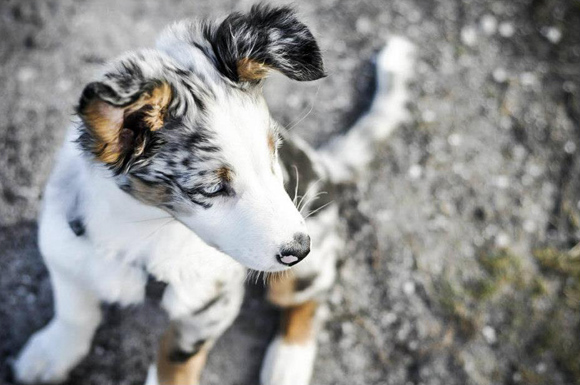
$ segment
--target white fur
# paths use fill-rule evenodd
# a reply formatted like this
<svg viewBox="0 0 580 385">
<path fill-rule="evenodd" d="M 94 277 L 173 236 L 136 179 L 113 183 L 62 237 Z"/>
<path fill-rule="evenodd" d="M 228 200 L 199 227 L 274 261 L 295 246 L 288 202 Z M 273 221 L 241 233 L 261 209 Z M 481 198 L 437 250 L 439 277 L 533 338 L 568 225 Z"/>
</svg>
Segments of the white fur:
<svg viewBox="0 0 580 385">
<path fill-rule="evenodd" d="M 145 384 L 146 385 L 158 385 L 159 381 L 158 383 L 157 369 L 155 365 L 151 365 L 148 370 L 146 379 Z"/>
<path fill-rule="evenodd" d="M 55 308 L 55 317 L 47 326 L 34 334 L 20 353 L 15 363 L 14 368 L 16 378 L 23 383 L 57 383 L 65 380 L 70 370 L 88 353 L 93 334 L 101 319 L 99 301 L 92 293 L 83 288 L 83 282 L 56 271 L 50 271 L 54 290 Z"/>
<path fill-rule="evenodd" d="M 292 240 L 295 233 L 306 233 L 305 222 L 285 190 L 281 176 L 274 173 L 273 159 L 267 147 L 267 133 L 270 128 L 270 116 L 264 99 L 255 95 L 250 102 L 247 96 L 230 91 L 219 96 L 219 102 L 214 104 L 228 113 L 211 112 L 207 114 L 212 117 L 211 126 L 220 127 L 216 132 L 225 158 L 235 167 L 234 189 L 237 195 L 233 202 L 216 202 L 213 207 L 205 210 L 197 210 L 190 215 L 178 218 L 209 244 L 215 246 L 247 267 L 262 271 L 277 271 L 288 270 L 287 266 L 280 264 L 276 258 L 281 246 Z"/>
<path fill-rule="evenodd" d="M 278 248 L 297 232 L 306 232 L 306 225 L 282 187 L 279 166 L 271 164 L 266 138 L 269 116 L 263 99 L 243 104 L 232 93 L 222 95 L 228 113 L 212 114 L 215 124 L 221 127 L 219 141 L 227 158 L 239 171 L 235 188 L 241 192 L 235 203 L 216 204 L 212 208 L 174 219 L 162 210 L 141 203 L 120 190 L 104 169 L 85 159 L 73 142 L 77 135 L 76 129 L 71 129 L 46 190 L 40 222 L 40 248 L 50 272 L 55 296 L 55 318 L 33 336 L 19 355 L 14 366 L 16 378 L 23 383 L 59 382 L 67 378 L 68 373 L 88 352 L 93 335 L 101 319 L 99 301 L 135 304 L 142 300 L 148 272 L 169 284 L 162 304 L 172 319 L 183 320 L 216 296 L 219 285 L 233 298 L 230 305 L 219 308 L 223 321 L 211 331 L 213 337 L 219 336 L 237 314 L 243 291 L 244 265 L 261 270 L 275 271 L 286 269 L 274 259 Z M 403 107 L 408 98 L 405 86 L 412 66 L 412 45 L 400 39 L 393 39 L 378 60 L 378 92 L 370 112 L 362 118 L 348 135 L 323 149 L 322 154 L 334 179 L 343 180 L 369 161 L 373 142 L 384 138 L 408 116 Z M 307 220 L 314 242 L 312 255 L 296 267 L 297 276 L 319 274 L 312 287 L 296 295 L 295 303 L 306 301 L 330 286 L 334 279 L 335 256 L 345 243 L 331 231 L 338 221 L 337 206 L 332 205 L 315 217 Z M 310 380 L 316 349 L 315 338 L 302 345 L 290 345 L 277 338 L 269 348 L 261 376 L 263 385 L 307 385 Z M 80 205 L 87 236 L 75 236 L 68 223 L 67 211 L 78 192 L 81 197 Z M 192 342 L 200 331 L 194 326 L 187 342 Z M 155 369 L 151 369 L 147 385 L 154 385 Z"/>
<path fill-rule="evenodd" d="M 173 320 L 204 304 L 216 294 L 216 282 L 221 282 L 241 294 L 245 271 L 242 266 L 224 254 L 209 246 L 182 224 L 158 209 L 140 203 L 123 192 L 102 174 L 103 170 L 85 161 L 72 141 L 75 131 L 71 131 L 58 160 L 57 165 L 47 187 L 40 223 L 40 249 L 49 268 L 56 301 L 56 314 L 51 323 L 34 335 L 19 355 L 14 366 L 16 378 L 23 383 L 46 382 L 59 382 L 65 379 L 68 373 L 88 352 L 93 334 L 100 321 L 99 301 L 116 302 L 126 305 L 142 301 L 147 277 L 145 269 L 170 285 L 162 303 Z M 85 196 L 82 208 L 87 228 L 87 237 L 77 237 L 71 230 L 66 219 L 64 199 L 69 198 L 63 190 L 62 179 L 72 176 L 74 181 L 82 185 Z M 233 319 L 238 310 L 234 305 L 229 311 L 234 313 L 223 317 Z"/>
<path fill-rule="evenodd" d="M 313 341 L 309 341 L 303 344 L 288 344 L 279 336 L 269 345 L 262 367 L 260 375 L 260 381 L 261 385 L 308 385 L 312 376 L 314 362 L 316 354 L 316 343 Z"/>
</svg>

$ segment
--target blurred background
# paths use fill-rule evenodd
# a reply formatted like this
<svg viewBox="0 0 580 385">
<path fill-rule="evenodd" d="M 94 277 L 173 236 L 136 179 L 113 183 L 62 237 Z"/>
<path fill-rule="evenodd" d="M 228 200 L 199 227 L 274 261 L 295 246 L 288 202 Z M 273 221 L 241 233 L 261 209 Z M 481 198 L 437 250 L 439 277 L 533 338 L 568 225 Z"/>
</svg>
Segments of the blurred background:
<svg viewBox="0 0 580 385">
<path fill-rule="evenodd" d="M 329 318 L 320 345 L 313 384 L 385 385 L 546 384 L 580 384 L 580 221 L 580 0 L 333 0 L 294 2 L 322 46 L 329 78 L 310 84 L 297 84 L 275 77 L 266 92 L 274 115 L 285 126 L 304 118 L 293 131 L 316 147 L 348 129 L 366 109 L 374 91 L 373 57 L 391 35 L 403 35 L 418 47 L 410 110 L 413 118 L 382 143 L 378 143 L 368 182 L 344 188 L 340 203 L 350 242 L 341 257 L 338 280 L 329 297 Z M 15 354 L 32 332 L 46 323 L 53 313 L 49 280 L 37 250 L 35 222 L 43 187 L 83 87 L 105 62 L 127 50 L 150 46 L 163 26 L 183 17 L 218 17 L 235 10 L 248 10 L 253 1 L 59 0 L 0 1 L 0 288 L 0 384 L 5 380 L 7 358 Z M 142 306 L 123 309 L 108 307 L 89 357 L 73 373 L 69 385 L 141 384 L 166 320 L 153 298 Z M 217 344 L 204 375 L 204 384 L 256 384 L 262 355 L 276 327 L 277 310 L 262 301 L 263 287 L 249 286 L 245 307 L 235 324 Z"/>
</svg>

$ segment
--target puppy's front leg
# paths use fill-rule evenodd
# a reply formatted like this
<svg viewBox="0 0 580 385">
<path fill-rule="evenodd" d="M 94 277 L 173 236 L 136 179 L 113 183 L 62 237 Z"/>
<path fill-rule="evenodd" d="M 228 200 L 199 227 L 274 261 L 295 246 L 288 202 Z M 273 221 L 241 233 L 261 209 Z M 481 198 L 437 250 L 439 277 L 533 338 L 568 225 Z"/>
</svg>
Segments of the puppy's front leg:
<svg viewBox="0 0 580 385">
<path fill-rule="evenodd" d="M 309 385 L 312 374 L 316 355 L 317 333 L 322 324 L 323 319 L 318 303 L 325 298 L 326 292 L 334 282 L 336 271 L 335 263 L 338 251 L 343 248 L 344 242 L 335 229 L 338 218 L 338 211 L 336 205 L 331 205 L 318 215 L 307 219 L 307 224 L 313 240 L 313 246 L 309 256 L 293 268 L 293 273 L 270 283 L 268 299 L 276 305 L 282 308 L 282 318 L 279 332 L 269 346 L 262 367 L 260 379 L 262 385 Z"/>
<path fill-rule="evenodd" d="M 173 323 L 166 331 L 161 340 L 157 360 L 157 376 L 160 384 L 165 385 L 198 384 L 200 380 L 202 370 L 205 365 L 210 343 L 203 339 L 193 343 L 188 351 L 181 350 L 179 340 L 183 338 L 181 329 L 178 323 Z"/>
<path fill-rule="evenodd" d="M 243 296 L 243 288 L 241 279 L 240 284 L 218 293 L 195 306 L 188 305 L 183 292 L 179 293 L 174 287 L 169 285 L 164 295 L 163 304 L 172 319 L 169 327 L 162 337 L 158 351 L 156 365 L 150 369 L 147 380 L 146 385 L 195 385 L 199 384 L 202 371 L 209 351 L 217 339 L 231 324 L 239 312 Z M 188 295 L 196 295 L 195 290 Z M 180 315 L 174 316 L 177 311 Z M 185 308 L 187 313 L 183 314 Z"/>
<path fill-rule="evenodd" d="M 50 273 L 55 305 L 55 315 L 48 325 L 34 334 L 29 340 L 19 355 L 14 365 L 15 378 L 21 383 L 29 384 L 34 383 L 56 383 L 63 382 L 67 377 L 71 369 L 79 363 L 88 353 L 94 333 L 101 320 L 101 312 L 98 298 L 81 284 L 64 273 L 51 268 Z"/>
</svg>

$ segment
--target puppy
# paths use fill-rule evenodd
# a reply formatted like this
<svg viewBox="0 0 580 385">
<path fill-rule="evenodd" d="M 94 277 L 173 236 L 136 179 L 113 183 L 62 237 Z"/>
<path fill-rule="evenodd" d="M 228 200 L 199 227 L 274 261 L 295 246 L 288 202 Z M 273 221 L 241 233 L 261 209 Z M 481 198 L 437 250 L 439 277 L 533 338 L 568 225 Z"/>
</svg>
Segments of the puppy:
<svg viewBox="0 0 580 385">
<path fill-rule="evenodd" d="M 269 288 L 269 300 L 285 309 L 280 333 L 269 346 L 260 377 L 263 385 L 306 385 L 310 382 L 316 347 L 316 331 L 320 324 L 318 305 L 335 278 L 335 259 L 345 244 L 338 230 L 338 208 L 332 194 L 334 184 L 352 178 L 366 163 L 345 155 L 354 146 L 367 151 L 375 140 L 383 138 L 403 117 L 396 118 L 373 130 L 368 123 L 383 118 L 388 104 L 397 105 L 406 101 L 387 97 L 404 88 L 405 71 L 394 84 L 382 84 L 391 69 L 383 65 L 377 100 L 369 113 L 349 135 L 316 152 L 296 138 L 292 138 L 272 119 L 260 90 L 268 71 L 275 70 L 296 81 L 313 81 L 325 76 L 320 50 L 311 33 L 290 8 L 258 5 L 245 14 L 233 13 L 219 23 L 183 21 L 168 27 L 157 42 L 157 48 L 135 51 L 116 60 L 97 81 L 86 85 L 78 106 L 79 123 L 70 129 L 46 189 L 39 225 L 39 245 L 50 274 L 54 294 L 55 314 L 50 323 L 31 337 L 13 365 L 16 379 L 23 383 L 57 383 L 66 380 L 68 373 L 87 355 L 95 331 L 101 320 L 100 302 L 134 304 L 143 301 L 148 275 L 167 284 L 161 302 L 171 321 L 160 343 L 156 361 L 151 366 L 145 383 L 167 385 L 198 384 L 209 349 L 239 314 L 247 268 L 266 273 L 295 272 L 275 278 Z M 409 47 L 403 43 L 395 55 L 408 57 Z"/>
</svg>

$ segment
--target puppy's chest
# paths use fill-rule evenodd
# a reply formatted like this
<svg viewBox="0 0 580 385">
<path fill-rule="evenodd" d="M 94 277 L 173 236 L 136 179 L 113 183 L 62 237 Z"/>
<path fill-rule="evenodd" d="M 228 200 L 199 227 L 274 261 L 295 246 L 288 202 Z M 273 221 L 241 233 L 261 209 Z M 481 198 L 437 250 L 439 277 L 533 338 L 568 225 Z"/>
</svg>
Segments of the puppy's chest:
<svg viewBox="0 0 580 385">
<path fill-rule="evenodd" d="M 134 221 L 130 223 L 120 217 L 108 219 L 107 224 L 95 229 L 93 245 L 100 257 L 115 263 L 133 266 L 143 269 L 158 280 L 169 283 L 174 283 L 193 280 L 198 281 L 221 275 L 228 276 L 243 273 L 244 269 L 236 262 L 214 248 L 208 245 L 182 224 L 171 218 Z"/>
</svg>

